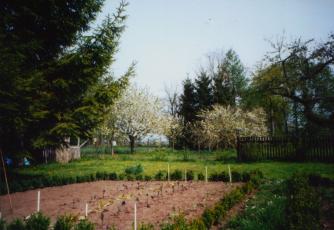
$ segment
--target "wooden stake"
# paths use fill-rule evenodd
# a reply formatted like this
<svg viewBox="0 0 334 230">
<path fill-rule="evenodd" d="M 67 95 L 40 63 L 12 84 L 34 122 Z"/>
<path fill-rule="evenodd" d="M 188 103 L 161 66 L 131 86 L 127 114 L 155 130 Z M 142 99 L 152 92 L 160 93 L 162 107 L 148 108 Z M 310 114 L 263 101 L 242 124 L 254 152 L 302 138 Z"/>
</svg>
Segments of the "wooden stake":
<svg viewBox="0 0 334 230">
<path fill-rule="evenodd" d="M 7 193 L 9 200 L 10 204 L 10 208 L 12 214 L 13 213 L 13 209 L 11 197 L 8 183 L 7 175 L 5 167 L 5 165 L 3 157 L 2 151 L 0 148 L 0 151 L 2 162 L 3 169 L 5 178 L 5 181 L 7 189 Z"/>
<path fill-rule="evenodd" d="M 229 178 L 229 182 L 232 183 L 232 177 L 231 172 L 230 165 L 228 165 Z"/>
<path fill-rule="evenodd" d="M 40 212 L 40 191 L 38 191 L 37 194 L 37 212 Z"/>
<path fill-rule="evenodd" d="M 184 177 L 186 183 L 187 179 L 187 170 L 185 168 L 185 179 Z"/>
<path fill-rule="evenodd" d="M 206 165 L 205 170 L 205 182 L 208 182 L 208 178 L 207 171 L 208 173 L 207 167 Z"/>
<path fill-rule="evenodd" d="M 134 205 L 134 230 L 137 230 L 137 211 L 136 202 Z"/>
<path fill-rule="evenodd" d="M 85 206 L 85 216 L 87 219 L 88 215 L 88 203 L 86 203 Z"/>
<path fill-rule="evenodd" d="M 170 181 L 170 167 L 168 162 L 168 173 L 167 171 L 168 177 L 168 181 Z"/>
</svg>

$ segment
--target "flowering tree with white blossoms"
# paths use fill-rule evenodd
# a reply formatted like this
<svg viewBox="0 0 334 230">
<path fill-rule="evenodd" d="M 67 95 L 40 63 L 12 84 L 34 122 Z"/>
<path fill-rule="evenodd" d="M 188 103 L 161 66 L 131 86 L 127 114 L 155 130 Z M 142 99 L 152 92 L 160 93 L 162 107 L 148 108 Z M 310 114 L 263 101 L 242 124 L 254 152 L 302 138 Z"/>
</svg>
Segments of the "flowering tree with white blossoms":
<svg viewBox="0 0 334 230">
<path fill-rule="evenodd" d="M 182 125 L 182 121 L 180 117 L 178 116 L 174 116 L 170 114 L 165 114 L 162 118 L 160 122 L 160 125 L 162 133 L 163 134 L 166 136 L 171 144 L 173 150 L 174 152 L 174 149 L 175 143 L 177 139 L 182 133 L 183 126 Z"/>
<path fill-rule="evenodd" d="M 210 110 L 204 110 L 200 112 L 198 116 L 200 117 L 199 125 L 202 130 L 203 138 L 209 149 L 215 144 L 217 145 L 221 144 L 223 148 L 224 147 L 235 147 L 237 135 L 236 130 L 241 130 L 240 135 L 245 136 L 262 136 L 267 134 L 266 121 L 266 116 L 264 111 L 260 108 L 255 109 L 251 111 L 244 111 L 239 108 L 229 106 L 225 107 L 220 105 L 216 105 Z"/>
<path fill-rule="evenodd" d="M 120 98 L 115 104 L 111 115 L 115 121 L 114 125 L 119 131 L 128 137 L 130 143 L 131 153 L 134 149 L 135 142 L 150 133 L 154 133 L 157 134 L 161 133 L 162 111 L 162 106 L 160 100 L 149 92 L 147 89 L 141 89 L 133 86 L 129 86 L 128 88 Z"/>
</svg>

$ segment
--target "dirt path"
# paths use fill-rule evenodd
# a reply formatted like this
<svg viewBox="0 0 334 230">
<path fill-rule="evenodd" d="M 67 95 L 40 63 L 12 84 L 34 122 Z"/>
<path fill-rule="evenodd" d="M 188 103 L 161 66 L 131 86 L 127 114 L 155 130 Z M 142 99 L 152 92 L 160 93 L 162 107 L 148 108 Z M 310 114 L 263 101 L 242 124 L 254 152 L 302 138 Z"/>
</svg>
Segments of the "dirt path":
<svg viewBox="0 0 334 230">
<path fill-rule="evenodd" d="M 84 183 L 64 186 L 40 189 L 41 193 L 41 211 L 55 220 L 56 216 L 67 213 L 79 216 L 84 216 L 85 210 L 85 204 L 89 203 L 89 220 L 93 222 L 97 225 L 97 229 L 105 229 L 113 224 L 119 229 L 131 229 L 133 221 L 133 215 L 134 203 L 137 202 L 137 222 L 151 223 L 155 226 L 159 226 L 163 221 L 181 212 L 189 219 L 199 216 L 204 211 L 205 207 L 211 206 L 217 202 L 228 192 L 234 188 L 241 185 L 240 183 L 234 183 L 231 185 L 221 182 L 157 182 L 101 181 L 96 182 Z M 8 200 L 6 196 L 0 196 L 0 206 L 3 217 L 8 220 L 18 217 L 23 218 L 36 211 L 37 197 L 37 189 L 25 192 L 17 193 L 12 194 L 14 211 L 11 215 Z"/>
</svg>

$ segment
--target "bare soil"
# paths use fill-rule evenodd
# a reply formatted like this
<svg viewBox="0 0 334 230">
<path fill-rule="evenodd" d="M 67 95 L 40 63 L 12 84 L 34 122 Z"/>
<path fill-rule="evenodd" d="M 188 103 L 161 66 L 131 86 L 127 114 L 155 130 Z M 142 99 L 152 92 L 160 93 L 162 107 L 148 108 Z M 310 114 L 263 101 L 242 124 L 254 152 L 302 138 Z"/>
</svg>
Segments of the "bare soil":
<svg viewBox="0 0 334 230">
<path fill-rule="evenodd" d="M 150 223 L 157 227 L 162 223 L 177 214 L 183 213 L 187 219 L 191 219 L 200 216 L 206 207 L 211 207 L 223 197 L 228 192 L 241 185 L 241 183 L 236 183 L 230 184 L 222 182 L 161 182 L 155 181 L 151 182 L 133 181 L 99 181 L 97 182 L 92 182 L 40 189 L 41 195 L 41 211 L 55 221 L 56 217 L 63 214 L 72 214 L 80 218 L 84 218 L 85 212 L 85 204 L 88 203 L 88 219 L 96 224 L 97 229 L 105 229 L 109 226 L 115 225 L 119 229 L 125 230 L 132 229 L 134 217 L 134 205 L 136 202 L 137 210 L 137 223 Z M 0 196 L 0 209 L 3 217 L 7 220 L 11 220 L 14 218 L 24 218 L 36 211 L 37 203 L 37 190 L 31 190 L 29 191 L 16 193 L 12 194 L 13 211 L 11 214 L 8 196 Z"/>
</svg>

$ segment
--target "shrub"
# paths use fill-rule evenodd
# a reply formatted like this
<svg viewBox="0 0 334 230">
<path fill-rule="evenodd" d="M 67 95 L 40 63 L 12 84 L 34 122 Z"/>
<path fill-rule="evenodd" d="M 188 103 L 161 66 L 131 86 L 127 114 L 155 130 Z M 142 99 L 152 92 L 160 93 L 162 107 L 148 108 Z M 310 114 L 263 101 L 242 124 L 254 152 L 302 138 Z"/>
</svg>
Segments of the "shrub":
<svg viewBox="0 0 334 230">
<path fill-rule="evenodd" d="M 307 175 L 295 173 L 287 182 L 287 188 L 286 195 L 287 199 L 286 216 L 287 224 L 289 229 L 297 230 L 298 229 L 320 229 L 320 218 L 319 209 L 320 203 L 319 198 L 315 190 L 309 185 L 309 181 Z"/>
<path fill-rule="evenodd" d="M 119 176 L 119 180 L 124 180 L 126 177 L 126 175 L 124 174 L 120 174 Z"/>
<path fill-rule="evenodd" d="M 205 177 L 203 173 L 198 173 L 197 178 L 199 180 L 205 180 Z"/>
<path fill-rule="evenodd" d="M 117 229 L 114 225 L 109 227 L 108 226 L 107 230 L 117 230 Z"/>
<path fill-rule="evenodd" d="M 189 229 L 200 230 L 206 230 L 206 227 L 202 219 L 196 219 L 192 220 L 189 224 Z"/>
<path fill-rule="evenodd" d="M 40 179 L 42 179 L 42 183 L 45 184 L 43 185 L 49 187 L 54 185 L 52 179 L 52 177 L 44 177 Z"/>
<path fill-rule="evenodd" d="M 308 181 L 309 179 L 309 184 L 313 186 L 319 186 L 321 182 L 321 175 L 318 173 L 311 173 L 310 175 L 309 173 Z"/>
<path fill-rule="evenodd" d="M 163 181 L 161 180 L 166 180 L 167 178 L 167 172 L 165 171 L 160 170 L 155 174 L 154 179 L 156 180 Z"/>
<path fill-rule="evenodd" d="M 128 174 L 136 175 L 140 174 L 144 171 L 142 166 L 140 165 L 142 164 L 139 164 L 135 166 L 128 167 L 125 169 L 125 173 Z"/>
<path fill-rule="evenodd" d="M 20 183 L 14 181 L 14 183 L 13 181 L 10 185 L 10 191 L 13 192 L 19 192 L 24 191 L 24 189 Z"/>
<path fill-rule="evenodd" d="M 68 179 L 66 177 L 62 176 L 61 178 L 60 176 L 60 181 L 59 185 L 64 185 L 68 184 Z"/>
<path fill-rule="evenodd" d="M 96 181 L 96 175 L 97 174 L 93 173 L 89 176 L 89 181 Z"/>
<path fill-rule="evenodd" d="M 138 228 L 140 230 L 154 230 L 154 226 L 151 224 L 145 224 L 143 223 L 139 225 Z"/>
<path fill-rule="evenodd" d="M 5 220 L 4 220 L 0 218 L 0 230 L 6 230 L 6 224 Z"/>
<path fill-rule="evenodd" d="M 67 177 L 67 183 L 65 184 L 73 184 L 77 182 L 77 181 L 76 177 Z"/>
<path fill-rule="evenodd" d="M 326 186 L 326 187 L 330 186 L 334 184 L 333 181 L 332 182 L 330 178 L 323 177 L 318 173 L 312 173 L 308 175 L 309 183 L 310 185 L 315 186 Z"/>
<path fill-rule="evenodd" d="M 239 182 L 243 180 L 243 176 L 240 172 L 234 171 L 231 172 L 232 176 L 232 181 L 235 182 Z"/>
<path fill-rule="evenodd" d="M 77 183 L 81 183 L 82 181 L 82 176 L 78 175 L 76 177 Z"/>
<path fill-rule="evenodd" d="M 108 179 L 108 176 L 106 172 L 97 172 L 96 175 L 96 179 L 99 180 L 103 180 Z"/>
<path fill-rule="evenodd" d="M 117 180 L 117 173 L 113 172 L 109 174 L 109 180 Z"/>
<path fill-rule="evenodd" d="M 136 175 L 136 178 L 135 176 L 136 180 L 143 180 L 143 175 L 139 174 L 141 175 Z"/>
<path fill-rule="evenodd" d="M 56 175 L 51 177 L 52 179 L 51 180 L 53 185 L 58 186 L 58 185 L 62 185 L 62 178 L 58 176 L 57 177 Z"/>
<path fill-rule="evenodd" d="M 75 225 L 76 220 L 75 217 L 74 217 L 70 215 L 63 215 L 58 217 L 54 227 L 54 230 L 72 230 Z"/>
<path fill-rule="evenodd" d="M 31 182 L 31 186 L 34 188 L 39 188 L 43 187 L 43 184 L 41 179 L 39 178 L 34 178 L 36 179 L 32 179 Z"/>
<path fill-rule="evenodd" d="M 187 222 L 184 216 L 185 215 L 180 214 L 180 215 L 174 217 L 172 221 L 172 223 L 166 223 L 161 226 L 161 230 L 174 230 L 178 229 L 183 230 L 189 229 L 188 226 Z"/>
<path fill-rule="evenodd" d="M 228 182 L 229 180 L 229 175 L 225 172 L 224 171 L 220 173 L 214 173 L 210 175 L 209 180 L 212 181 L 221 181 Z"/>
<path fill-rule="evenodd" d="M 250 181 L 251 176 L 249 172 L 243 172 L 242 175 L 242 182 L 246 182 Z"/>
<path fill-rule="evenodd" d="M 48 230 L 50 223 L 50 218 L 45 216 L 40 212 L 38 212 L 33 214 L 32 214 L 28 220 L 26 222 L 26 229 L 29 230 Z"/>
<path fill-rule="evenodd" d="M 187 178 L 187 180 L 193 180 L 194 178 L 194 172 L 191 170 L 190 170 L 186 172 Z"/>
<path fill-rule="evenodd" d="M 220 204 L 216 205 L 213 211 L 213 222 L 214 224 L 218 224 L 226 214 L 226 210 L 224 205 L 223 204 Z"/>
<path fill-rule="evenodd" d="M 241 187 L 241 192 L 244 194 L 249 194 L 253 189 L 253 185 L 250 183 L 246 183 L 245 185 Z"/>
<path fill-rule="evenodd" d="M 219 174 L 215 172 L 216 173 L 212 173 L 209 177 L 209 180 L 212 181 L 220 181 L 220 175 Z"/>
<path fill-rule="evenodd" d="M 257 178 L 261 179 L 263 178 L 263 174 L 262 171 L 258 170 L 260 169 L 254 169 L 256 170 L 251 170 L 249 173 L 251 177 L 259 177 Z"/>
<path fill-rule="evenodd" d="M 127 180 L 130 181 L 134 181 L 135 179 L 134 175 L 130 174 L 126 175 L 125 175 Z"/>
<path fill-rule="evenodd" d="M 229 182 L 230 181 L 229 176 L 230 175 L 226 172 L 224 171 L 220 173 L 220 181 Z"/>
<path fill-rule="evenodd" d="M 153 178 L 149 175 L 145 175 L 144 178 L 145 181 L 151 181 L 152 179 Z"/>
<path fill-rule="evenodd" d="M 7 230 L 24 230 L 26 229 L 25 225 L 22 220 L 18 219 L 13 220 L 9 225 L 8 223 Z M 0 228 L 1 230 L 1 226 Z"/>
<path fill-rule="evenodd" d="M 180 170 L 175 170 L 175 171 L 171 173 L 170 178 L 172 180 L 182 180 L 182 171 Z"/>
<path fill-rule="evenodd" d="M 77 230 L 95 230 L 95 228 L 94 224 L 85 219 L 84 220 L 80 220 L 78 224 L 76 225 L 74 229 Z"/>
<path fill-rule="evenodd" d="M 209 209 L 205 209 L 205 210 L 202 215 L 202 218 L 203 222 L 208 230 L 209 229 L 210 229 L 214 221 L 214 215 L 213 210 Z"/>
</svg>

